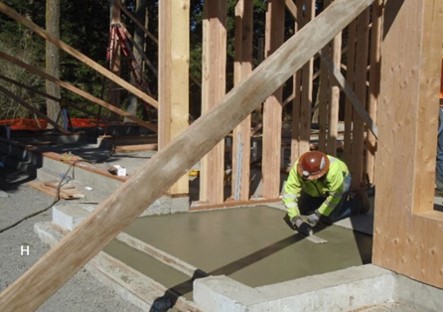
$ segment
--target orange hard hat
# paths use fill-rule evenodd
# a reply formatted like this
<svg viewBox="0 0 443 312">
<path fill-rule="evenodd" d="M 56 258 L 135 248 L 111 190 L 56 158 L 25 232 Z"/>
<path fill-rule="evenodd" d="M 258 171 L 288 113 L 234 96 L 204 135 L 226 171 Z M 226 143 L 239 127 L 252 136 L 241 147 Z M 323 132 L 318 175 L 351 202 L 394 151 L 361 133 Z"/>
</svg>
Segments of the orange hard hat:
<svg viewBox="0 0 443 312">
<path fill-rule="evenodd" d="M 321 177 L 328 171 L 330 163 L 328 158 L 326 154 L 322 152 L 318 151 L 310 151 L 301 155 L 298 162 L 297 167 L 297 171 L 299 175 L 308 180 L 315 180 Z"/>
</svg>

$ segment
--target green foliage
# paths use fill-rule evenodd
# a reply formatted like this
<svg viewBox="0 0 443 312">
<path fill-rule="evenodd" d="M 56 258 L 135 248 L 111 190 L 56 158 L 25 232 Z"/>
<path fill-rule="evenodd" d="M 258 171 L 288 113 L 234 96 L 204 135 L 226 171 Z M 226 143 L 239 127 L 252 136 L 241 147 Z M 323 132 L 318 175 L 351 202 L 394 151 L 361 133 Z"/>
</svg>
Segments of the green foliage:
<svg viewBox="0 0 443 312">
<path fill-rule="evenodd" d="M 73 47 L 104 67 L 108 67 L 106 56 L 109 40 L 110 0 L 75 0 L 77 1 L 61 0 L 61 6 L 61 40 Z M 0 12 L 0 49 L 20 59 L 41 69 L 45 68 L 45 40 Z M 190 50 L 191 113 L 194 118 L 199 117 L 201 96 L 200 83 L 202 76 L 202 40 L 203 0 L 190 0 L 190 30 Z M 100 98 L 104 98 L 107 93 L 106 84 L 107 79 L 65 52 L 60 51 L 60 79 L 68 82 Z M 4 3 L 41 27 L 45 28 L 45 0 L 5 0 Z M 235 53 L 234 43 L 235 33 L 235 10 L 236 0 L 227 0 L 228 10 L 226 24 L 228 36 L 227 49 L 227 91 L 232 87 L 233 64 Z M 266 0 L 254 0 L 253 31 L 254 56 L 253 65 L 257 66 L 260 61 L 259 40 L 264 38 L 266 5 Z M 39 78 L 14 65 L 0 59 L 0 69 L 1 73 L 17 81 L 44 91 L 44 82 Z M 28 116 L 29 114 L 10 99 L 0 93 L 0 119 L 9 118 L 13 116 Z M 24 89 L 3 81 L 2 85 L 44 111 L 45 99 L 41 96 L 32 94 Z M 147 5 L 148 31 L 158 38 L 158 10 L 159 0 L 145 0 Z M 147 36 L 145 48 L 145 54 L 154 67 L 158 67 L 158 46 Z M 62 89 L 62 99 L 84 105 L 97 112 L 98 106 L 72 93 Z M 152 97 L 157 97 L 157 77 L 154 70 L 147 68 L 145 76 Z M 123 13 L 121 17 L 129 32 L 133 35 L 136 25 Z M 123 58 L 122 67 L 122 78 L 128 81 L 130 73 L 127 60 Z M 136 0 L 127 0 L 123 3 L 129 11 L 135 15 Z M 286 21 L 287 37 L 293 34 L 293 19 L 288 17 Z M 321 0 L 316 4 L 321 10 Z M 122 92 L 122 97 L 126 96 L 127 92 Z"/>
</svg>

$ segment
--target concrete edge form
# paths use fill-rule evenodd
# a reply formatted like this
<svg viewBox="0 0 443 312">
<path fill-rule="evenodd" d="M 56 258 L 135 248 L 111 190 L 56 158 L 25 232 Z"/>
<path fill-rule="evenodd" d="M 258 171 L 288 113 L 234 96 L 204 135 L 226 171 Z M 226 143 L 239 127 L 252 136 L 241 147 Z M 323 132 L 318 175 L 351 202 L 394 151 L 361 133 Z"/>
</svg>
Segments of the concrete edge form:
<svg viewBox="0 0 443 312">
<path fill-rule="evenodd" d="M 240 283 L 226 276 L 212 276 L 194 280 L 194 301 L 206 311 L 210 312 L 251 311 L 257 312 L 272 311 L 286 312 L 301 311 L 350 311 L 397 301 L 413 304 L 415 308 L 420 302 L 420 311 L 437 311 L 443 304 L 443 290 L 422 284 L 388 270 L 369 264 L 302 278 L 276 284 L 253 288 Z"/>
<path fill-rule="evenodd" d="M 143 274 L 131 268 L 120 261 L 102 251 L 98 255 L 85 265 L 85 269 L 92 274 L 95 278 L 115 291 L 125 300 L 129 301 L 143 310 L 150 311 L 164 311 L 171 307 L 171 302 L 175 302 L 175 307 L 181 311 L 203 311 L 193 302 L 182 297 L 174 298 L 173 294 L 169 293 L 167 288 Z M 40 239 L 44 242 L 52 246 L 63 238 L 65 232 L 58 226 L 50 222 L 41 222 L 34 225 L 34 230 Z"/>
</svg>

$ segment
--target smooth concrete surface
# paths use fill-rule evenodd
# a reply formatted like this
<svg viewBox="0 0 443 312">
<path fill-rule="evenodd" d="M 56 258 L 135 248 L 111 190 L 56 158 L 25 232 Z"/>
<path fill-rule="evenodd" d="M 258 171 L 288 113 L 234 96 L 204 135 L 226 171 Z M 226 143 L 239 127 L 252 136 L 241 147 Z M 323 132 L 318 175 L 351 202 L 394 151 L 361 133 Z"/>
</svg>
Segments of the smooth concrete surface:
<svg viewBox="0 0 443 312">
<path fill-rule="evenodd" d="M 162 311 L 185 311 L 202 312 L 194 302 L 183 297 L 174 296 L 165 286 L 158 283 L 148 276 L 138 271 L 103 251 L 102 251 L 87 263 L 84 268 L 88 270 L 92 275 L 105 285 L 113 289 L 124 299 L 129 301 L 140 308 L 144 311 L 158 312 Z M 52 246 L 61 240 L 66 233 L 59 227 L 51 222 L 40 222 L 35 224 L 34 230 L 42 241 Z M 174 305 L 173 310 L 169 308 Z"/>
<path fill-rule="evenodd" d="M 126 233 L 168 253 L 212 275 L 227 275 L 245 284 L 253 287 L 276 283 L 314 274 L 324 273 L 369 262 L 371 255 L 372 237 L 336 226 L 326 227 L 315 234 L 328 240 L 328 244 L 315 244 L 294 233 L 283 220 L 285 213 L 277 209 L 264 206 L 255 207 L 240 208 L 194 213 L 187 213 L 139 218 L 125 230 Z"/>
</svg>

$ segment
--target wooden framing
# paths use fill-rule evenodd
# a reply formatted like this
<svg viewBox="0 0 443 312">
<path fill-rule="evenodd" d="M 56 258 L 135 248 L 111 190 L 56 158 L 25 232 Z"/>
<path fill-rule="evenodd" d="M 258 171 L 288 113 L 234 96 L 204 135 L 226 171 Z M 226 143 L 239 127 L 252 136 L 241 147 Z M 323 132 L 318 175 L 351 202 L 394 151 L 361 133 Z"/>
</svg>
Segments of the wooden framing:
<svg viewBox="0 0 443 312">
<path fill-rule="evenodd" d="M 160 18 L 159 29 L 159 48 L 162 52 L 159 56 L 159 100 L 160 104 L 158 113 L 159 117 L 159 131 L 158 137 L 159 149 L 163 149 L 167 144 L 181 133 L 188 127 L 189 105 L 189 36 L 190 32 L 189 27 L 189 10 L 190 4 L 189 0 L 162 0 L 159 5 Z M 187 195 L 189 191 L 189 182 L 187 174 L 179 179 L 169 192 L 174 195 Z"/>
<path fill-rule="evenodd" d="M 224 95 L 226 91 L 226 48 L 227 44 L 226 19 L 226 1 L 205 1 L 204 6 L 203 37 L 203 51 L 202 111 L 203 115 L 214 109 L 219 101 Z M 224 155 L 225 149 L 223 139 L 201 160 L 200 177 L 200 190 L 199 201 L 203 203 L 218 204 L 222 203 L 225 197 L 224 190 L 224 178 L 225 174 Z"/>
<path fill-rule="evenodd" d="M 400 2 L 392 1 L 385 3 L 381 53 L 381 65 L 380 104 L 383 108 L 383 113 L 378 115 L 378 122 L 380 126 L 380 136 L 375 169 L 375 180 L 377 188 L 373 252 L 373 263 L 443 289 L 443 213 L 433 210 L 437 127 L 438 119 L 440 68 L 443 38 L 443 2 L 439 0 L 424 1 L 414 0 L 407 0 Z"/>
<path fill-rule="evenodd" d="M 262 196 L 267 199 L 278 198 L 280 193 L 280 184 L 281 156 L 281 139 L 282 117 L 282 89 L 280 88 L 265 100 L 263 107 L 263 112 L 262 165 Z M 280 0 L 272 0 L 268 2 L 268 10 L 266 14 L 265 52 L 265 57 L 269 57 L 273 53 L 284 43 L 284 36 L 285 6 Z"/>
<path fill-rule="evenodd" d="M 247 117 L 264 102 L 263 143 L 263 202 L 278 198 L 280 181 L 281 94 L 277 90 L 295 73 L 299 73 L 294 80 L 294 116 L 299 130 L 297 144 L 292 144 L 291 158 L 310 148 L 310 124 L 313 74 L 312 65 L 314 55 L 351 23 L 347 30 L 348 37 L 346 79 L 341 73 L 338 40 L 331 55 L 322 53 L 322 60 L 330 72 L 321 74 L 323 79 L 333 77 L 347 95 L 345 114 L 345 160 L 350 164 L 357 188 L 361 185 L 364 173 L 369 175 L 374 166 L 374 180 L 377 187 L 374 229 L 373 263 L 443 289 L 443 213 L 433 210 L 438 94 L 440 79 L 440 67 L 443 38 L 443 2 L 439 0 L 385 1 L 383 31 L 379 20 L 382 1 L 376 0 L 370 29 L 368 8 L 374 0 L 335 0 L 321 14 L 305 25 L 302 20 L 312 18 L 314 1 L 296 0 L 298 28 L 294 36 L 283 43 L 284 3 L 294 12 L 294 2 L 271 0 L 267 17 L 266 60 L 249 75 L 243 76 L 250 69 L 247 64 L 236 63 L 236 83 L 234 89 L 225 95 L 226 39 L 225 19 L 226 7 L 224 1 L 212 1 L 205 3 L 203 99 L 204 114 L 184 131 L 182 119 L 174 119 L 174 112 L 186 114 L 186 87 L 177 87 L 182 80 L 186 86 L 186 38 L 180 37 L 180 42 L 162 41 L 164 34 L 160 34 L 160 44 L 171 53 L 161 56 L 161 101 L 167 103 L 160 114 L 173 117 L 173 123 L 161 121 L 161 150 L 96 209 L 93 214 L 45 255 L 21 277 L 0 294 L 0 311 L 35 310 L 124 228 L 160 196 L 165 194 L 187 170 L 207 155 L 202 162 L 200 201 L 204 204 L 224 207 L 224 138 L 241 123 L 235 131 L 244 142 L 249 139 Z M 176 0 L 161 1 L 161 30 L 176 34 L 173 38 L 186 35 L 178 29 L 180 24 L 187 22 L 189 0 L 181 0 L 181 7 L 172 7 Z M 0 57 L 23 67 L 36 74 L 111 110 L 124 114 L 121 110 L 72 86 L 23 63 L 0 51 Z M 329 91 L 326 125 L 329 141 L 335 136 L 337 95 Z M 237 44 L 241 61 L 248 60 L 249 39 Z M 244 203 L 249 194 L 241 191 L 229 204 L 236 201 Z M 378 134 L 377 159 L 372 151 L 365 151 L 365 144 L 373 148 Z M 50 42 L 54 41 L 30 23 L 23 21 Z M 247 176 L 242 167 L 233 177 L 241 176 L 241 184 Z M 382 113 L 377 114 L 379 129 L 374 124 L 377 106 L 383 107 Z M 246 7 L 250 0 L 240 0 L 237 8 Z M 250 23 L 250 17 L 243 11 L 244 23 Z M 381 79 L 379 95 L 376 83 L 380 73 Z M 173 58 L 171 51 L 180 51 L 179 58 Z M 367 79 L 368 59 L 370 63 L 368 94 Z M 0 11 L 11 14 L 1 2 Z M 334 143 L 325 141 L 330 153 Z M 372 159 L 365 164 L 365 157 L 370 152 Z M 172 70 L 184 76 L 172 77 Z M 172 16 L 177 17 L 177 24 L 172 23 Z M 303 5 L 307 16 L 299 8 Z M 357 111 L 361 102 L 362 113 Z M 375 135 L 371 139 L 368 129 Z M 176 93 L 171 94 L 172 84 Z"/>
<path fill-rule="evenodd" d="M 110 71 L 100 65 L 80 52 L 74 49 L 65 43 L 51 36 L 44 30 L 36 25 L 28 19 L 23 17 L 7 6 L 2 2 L 0 2 L 0 12 L 4 13 L 15 20 L 28 28 L 46 40 L 52 43 L 69 54 L 98 72 L 128 91 L 154 107 L 158 106 L 157 101 L 145 93 L 133 86 Z"/>
<path fill-rule="evenodd" d="M 250 115 L 233 130 L 232 147 L 232 184 L 231 197 L 235 200 L 248 200 L 250 195 L 250 163 L 251 159 L 250 155 L 251 143 L 251 117 Z M 235 10 L 236 25 L 235 38 L 235 52 L 234 75 L 234 86 L 238 85 L 244 77 L 246 77 L 252 70 L 252 64 L 253 58 L 252 54 L 253 50 L 253 0 L 239 0 L 236 5 Z"/>
<path fill-rule="evenodd" d="M 372 6 L 372 13 L 371 20 L 372 20 L 370 48 L 369 53 L 370 63 L 369 78 L 368 111 L 369 116 L 375 123 L 376 121 L 378 97 L 380 85 L 380 65 L 381 55 L 380 50 L 382 18 L 382 10 L 383 0 L 375 0 Z M 374 180 L 375 160 L 375 155 L 377 148 L 377 144 L 378 134 L 376 135 L 373 133 L 368 133 L 366 143 L 366 170 L 368 181 L 369 183 L 373 184 Z"/>
<path fill-rule="evenodd" d="M 102 202 L 92 214 L 73 231 L 68 234 L 16 281 L 0 294 L 0 310 L 6 312 L 12 311 L 35 310 L 116 236 L 181 177 L 185 171 L 196 163 L 255 109 L 271 94 L 272 94 L 323 47 L 325 42 L 329 42 L 360 13 L 371 4 L 373 0 L 336 0 L 331 6 L 288 40 L 220 101 L 218 105 L 196 121 L 184 132 L 147 162 L 139 171 L 117 189 L 106 201 Z M 140 189 L 146 190 L 140 193 Z"/>
</svg>

